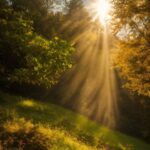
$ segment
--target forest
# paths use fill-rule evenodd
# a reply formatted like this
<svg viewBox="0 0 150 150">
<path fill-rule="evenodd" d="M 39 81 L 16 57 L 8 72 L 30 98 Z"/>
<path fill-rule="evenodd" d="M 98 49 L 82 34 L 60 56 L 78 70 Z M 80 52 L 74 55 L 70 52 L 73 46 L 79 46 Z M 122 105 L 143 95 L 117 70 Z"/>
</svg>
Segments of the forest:
<svg viewBox="0 0 150 150">
<path fill-rule="evenodd" d="M 47 0 L 0 0 L 0 150 L 150 150 L 150 0 Z"/>
</svg>

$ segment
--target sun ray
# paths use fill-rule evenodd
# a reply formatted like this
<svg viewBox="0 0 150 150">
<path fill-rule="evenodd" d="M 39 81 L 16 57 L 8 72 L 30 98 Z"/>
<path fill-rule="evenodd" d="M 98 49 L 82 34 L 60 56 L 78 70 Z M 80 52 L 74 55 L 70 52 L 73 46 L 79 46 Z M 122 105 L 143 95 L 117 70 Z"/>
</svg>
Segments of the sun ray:
<svg viewBox="0 0 150 150">
<path fill-rule="evenodd" d="M 103 124 L 112 128 L 115 128 L 117 124 L 118 114 L 119 113 L 117 99 L 117 86 L 115 77 L 115 73 L 113 69 L 111 69 L 110 52 L 111 46 L 111 42 L 109 38 L 108 18 L 110 9 L 110 5 L 108 1 L 102 0 L 92 0 L 89 5 L 88 3 L 90 15 L 95 18 L 95 22 L 93 22 L 92 26 L 85 27 L 83 31 L 79 31 L 80 34 L 76 34 L 73 38 L 73 42 L 76 43 L 76 47 L 77 51 L 75 56 L 77 61 L 77 63 L 72 70 L 70 70 L 67 74 L 62 80 L 61 88 L 59 89 L 59 93 L 61 97 L 61 103 L 70 107 L 76 110 L 81 113 L 86 115 L 91 118 L 102 123 Z M 69 22 L 64 25 L 70 27 L 75 26 L 75 23 Z M 82 25 L 86 25 L 86 22 L 82 22 Z M 102 24 L 100 26 L 99 22 Z"/>
</svg>

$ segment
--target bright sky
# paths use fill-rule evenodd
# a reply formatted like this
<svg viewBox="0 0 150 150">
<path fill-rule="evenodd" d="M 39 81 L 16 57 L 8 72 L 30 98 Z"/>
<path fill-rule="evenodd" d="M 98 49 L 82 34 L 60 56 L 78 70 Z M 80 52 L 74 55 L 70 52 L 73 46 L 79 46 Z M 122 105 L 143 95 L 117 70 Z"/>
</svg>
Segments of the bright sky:
<svg viewBox="0 0 150 150">
<path fill-rule="evenodd" d="M 84 2 L 84 3 L 89 11 L 89 12 L 93 18 L 93 20 L 98 19 L 99 19 L 102 25 L 103 25 L 108 21 L 110 20 L 111 16 L 110 17 L 109 13 L 111 9 L 111 3 L 110 5 L 109 0 L 92 0 L 94 1 L 87 0 L 83 0 Z"/>
</svg>

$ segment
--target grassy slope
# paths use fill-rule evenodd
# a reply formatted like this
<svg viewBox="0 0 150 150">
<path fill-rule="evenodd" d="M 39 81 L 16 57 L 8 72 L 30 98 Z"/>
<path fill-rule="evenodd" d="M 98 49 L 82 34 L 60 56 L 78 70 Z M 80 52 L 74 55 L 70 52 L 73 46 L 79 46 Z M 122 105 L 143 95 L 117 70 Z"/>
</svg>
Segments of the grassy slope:
<svg viewBox="0 0 150 150">
<path fill-rule="evenodd" d="M 1 92 L 0 93 L 0 112 L 3 112 L 3 116 L 7 116 L 7 118 L 24 118 L 28 120 L 30 120 L 35 124 L 39 124 L 43 126 L 48 126 L 50 131 L 58 134 L 56 134 L 60 139 L 63 139 L 64 143 L 58 143 L 53 145 L 53 149 L 66 149 L 79 149 L 84 150 L 88 149 L 90 150 L 95 149 L 95 147 L 99 144 L 109 145 L 113 147 L 115 148 L 113 149 L 120 149 L 124 150 L 128 149 L 139 150 L 148 150 L 150 149 L 150 145 L 146 144 L 143 142 L 137 139 L 131 137 L 109 129 L 94 122 L 89 120 L 83 116 L 72 112 L 59 106 L 49 103 L 42 103 L 42 102 L 29 99 L 16 96 L 12 96 L 8 94 Z M 126 148 L 129 147 L 131 148 Z"/>
</svg>

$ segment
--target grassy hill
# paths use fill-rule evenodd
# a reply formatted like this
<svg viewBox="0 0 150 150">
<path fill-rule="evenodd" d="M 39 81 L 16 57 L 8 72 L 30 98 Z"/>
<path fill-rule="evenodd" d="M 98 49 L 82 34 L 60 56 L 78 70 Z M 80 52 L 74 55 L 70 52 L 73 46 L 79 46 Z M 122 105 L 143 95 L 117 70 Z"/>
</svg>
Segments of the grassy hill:
<svg viewBox="0 0 150 150">
<path fill-rule="evenodd" d="M 0 148 L 5 147 L 8 149 L 17 148 L 15 149 L 36 150 L 44 150 L 48 149 L 53 150 L 96 150 L 94 149 L 103 150 L 150 150 L 150 145 L 147 144 L 137 139 L 115 131 L 109 129 L 94 122 L 89 120 L 85 117 L 81 115 L 56 105 L 47 102 L 43 102 L 31 99 L 10 95 L 6 93 L 0 92 Z"/>
</svg>

